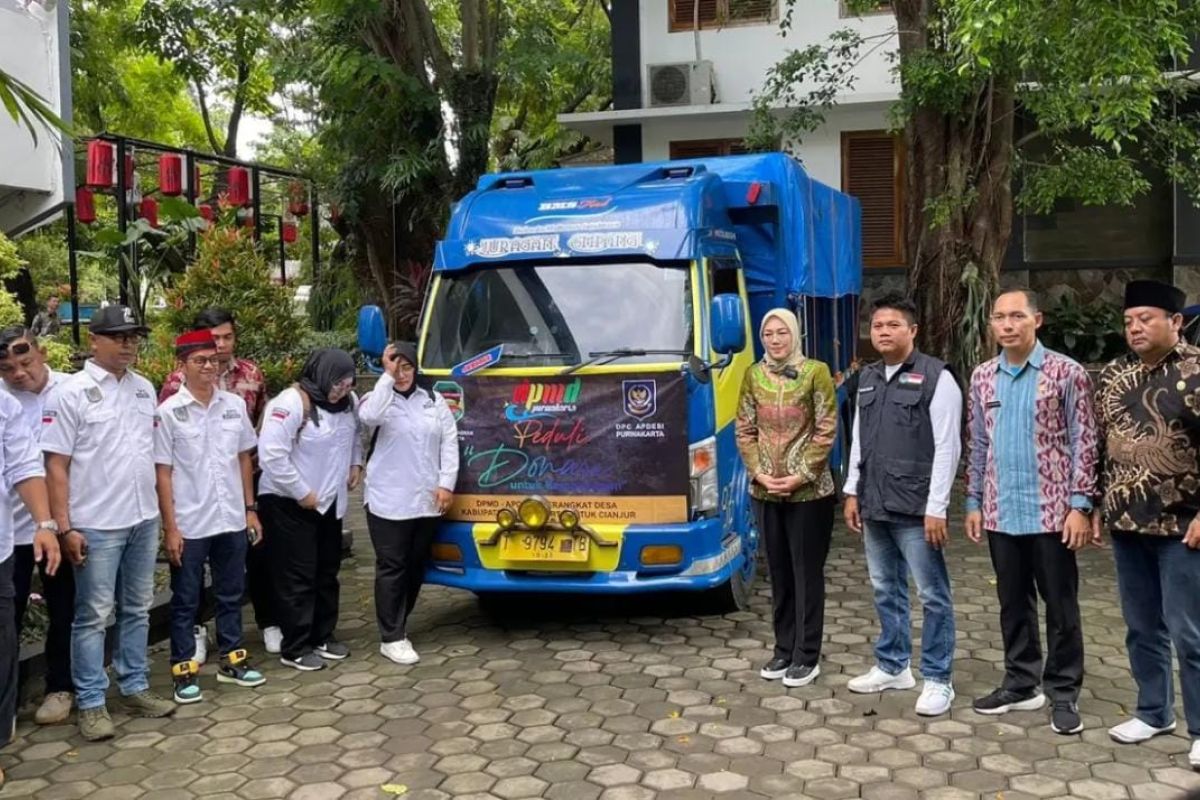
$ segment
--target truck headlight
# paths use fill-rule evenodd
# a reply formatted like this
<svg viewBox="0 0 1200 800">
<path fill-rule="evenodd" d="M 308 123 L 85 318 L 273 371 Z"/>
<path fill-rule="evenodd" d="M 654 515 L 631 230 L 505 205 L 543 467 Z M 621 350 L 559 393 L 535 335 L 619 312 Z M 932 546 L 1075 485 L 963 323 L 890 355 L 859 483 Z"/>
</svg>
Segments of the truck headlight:
<svg viewBox="0 0 1200 800">
<path fill-rule="evenodd" d="M 542 529 L 548 521 L 550 512 L 549 505 L 543 498 L 535 496 L 524 499 L 518 507 L 518 515 L 525 526 L 531 529 Z"/>
<path fill-rule="evenodd" d="M 716 462 L 716 441 L 714 436 L 689 446 L 690 484 L 690 499 L 693 512 L 707 513 L 717 511 L 719 497 Z"/>
</svg>

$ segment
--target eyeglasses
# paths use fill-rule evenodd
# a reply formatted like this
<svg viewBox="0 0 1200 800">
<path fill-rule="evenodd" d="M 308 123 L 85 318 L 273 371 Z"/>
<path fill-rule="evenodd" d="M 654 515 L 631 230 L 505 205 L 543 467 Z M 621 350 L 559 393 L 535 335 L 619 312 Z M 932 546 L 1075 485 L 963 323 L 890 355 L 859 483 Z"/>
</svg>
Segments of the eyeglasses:
<svg viewBox="0 0 1200 800">
<path fill-rule="evenodd" d="M 0 358 L 4 358 L 10 356 L 22 356 L 28 354 L 32 349 L 32 344 L 23 340 L 18 342 L 0 344 Z"/>
<path fill-rule="evenodd" d="M 355 384 L 356 378 L 352 376 L 334 383 L 331 387 L 331 392 L 344 392 L 350 390 Z"/>
<path fill-rule="evenodd" d="M 397 373 L 407 374 L 415 372 L 415 368 L 413 365 L 405 363 L 407 364 L 401 364 L 396 367 Z"/>
<path fill-rule="evenodd" d="M 199 367 L 210 366 L 217 367 L 220 362 L 219 357 L 215 356 L 207 357 L 196 357 L 188 359 L 189 363 Z"/>
</svg>

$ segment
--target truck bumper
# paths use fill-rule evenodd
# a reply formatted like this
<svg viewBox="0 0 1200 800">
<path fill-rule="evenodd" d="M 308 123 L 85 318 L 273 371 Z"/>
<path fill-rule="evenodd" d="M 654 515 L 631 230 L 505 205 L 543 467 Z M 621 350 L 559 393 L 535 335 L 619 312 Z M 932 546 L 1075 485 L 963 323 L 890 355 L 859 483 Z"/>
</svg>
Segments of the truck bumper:
<svg viewBox="0 0 1200 800">
<path fill-rule="evenodd" d="M 724 532 L 720 519 L 706 519 L 689 523 L 659 525 L 596 526 L 597 533 L 609 540 L 616 540 L 615 549 L 593 547 L 592 564 L 557 567 L 553 565 L 505 562 L 498 557 L 499 546 L 482 544 L 495 530 L 495 525 L 449 522 L 441 523 L 435 542 L 457 546 L 462 555 L 462 562 L 432 561 L 426 573 L 427 582 L 464 589 L 477 593 L 496 592 L 606 593 L 617 594 L 664 591 L 701 591 L 723 585 L 744 564 L 743 542 L 737 534 Z M 651 546 L 679 546 L 684 556 L 679 564 L 668 566 L 647 566 L 640 563 L 642 547 Z"/>
</svg>

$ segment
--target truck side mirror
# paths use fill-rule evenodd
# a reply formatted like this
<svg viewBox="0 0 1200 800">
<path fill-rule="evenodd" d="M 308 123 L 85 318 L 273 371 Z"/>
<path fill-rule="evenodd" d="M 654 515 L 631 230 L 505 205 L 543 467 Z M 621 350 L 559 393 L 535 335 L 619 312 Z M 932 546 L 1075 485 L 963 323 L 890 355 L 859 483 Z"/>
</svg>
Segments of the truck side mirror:
<svg viewBox="0 0 1200 800">
<path fill-rule="evenodd" d="M 716 295 L 712 302 L 710 316 L 710 329 L 711 347 L 714 352 L 727 356 L 742 350 L 746 345 L 744 309 L 740 296 L 732 293 Z"/>
<path fill-rule="evenodd" d="M 358 347 L 364 356 L 369 370 L 377 373 L 382 372 L 382 366 L 379 362 L 388 343 L 386 327 L 382 309 L 377 305 L 365 305 L 359 310 L 357 331 Z"/>
</svg>

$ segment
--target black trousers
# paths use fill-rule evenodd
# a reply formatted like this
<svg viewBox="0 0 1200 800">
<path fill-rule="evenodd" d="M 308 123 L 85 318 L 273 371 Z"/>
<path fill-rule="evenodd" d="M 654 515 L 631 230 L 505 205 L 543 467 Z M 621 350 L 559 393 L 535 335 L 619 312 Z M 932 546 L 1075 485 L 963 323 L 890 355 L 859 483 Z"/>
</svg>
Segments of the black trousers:
<svg viewBox="0 0 1200 800">
<path fill-rule="evenodd" d="M 0 563 L 0 748 L 11 741 L 15 728 L 18 694 L 19 640 L 17 635 L 14 608 L 14 594 L 13 577 L 14 557 L 10 556 Z"/>
<path fill-rule="evenodd" d="M 407 620 L 414 607 L 423 582 L 438 518 L 421 518 L 396 521 L 377 517 L 367 508 L 367 524 L 376 556 L 376 567 L 374 589 L 377 620 L 382 643 L 390 643 L 407 638 Z"/>
<path fill-rule="evenodd" d="M 820 656 L 823 632 L 825 593 L 824 569 L 831 542 L 835 499 L 831 497 L 805 502 L 754 502 L 766 551 L 772 590 L 773 617 L 775 640 L 774 656 L 802 666 L 816 666 Z"/>
<path fill-rule="evenodd" d="M 64 556 L 54 577 L 45 572 L 44 562 L 36 564 L 48 613 L 48 627 L 44 647 L 46 666 L 45 684 L 47 693 L 74 691 L 71 669 L 71 628 L 74 617 L 75 587 L 73 567 Z M 19 642 L 32 585 L 32 576 L 35 568 L 33 544 L 15 546 L 13 556 L 13 576 L 16 631 Z"/>
<path fill-rule="evenodd" d="M 295 500 L 273 495 L 262 495 L 259 499 L 259 514 L 264 527 L 266 553 L 278 602 L 278 620 L 283 636 L 281 655 L 294 659 L 333 639 L 338 616 L 340 588 L 338 578 L 341 555 L 342 521 L 336 515 L 336 504 L 323 514 L 302 508 Z"/>
<path fill-rule="evenodd" d="M 1003 688 L 1019 692 L 1028 692 L 1041 686 L 1051 701 L 1077 699 L 1082 682 L 1084 669 L 1084 651 L 1078 595 L 1078 573 L 1075 553 L 1062 544 L 1060 533 L 1017 535 L 988 532 L 988 542 L 997 582 L 1002 637 L 1005 651 L 1005 674 Z M 1047 646 L 1044 664 L 1039 632 L 1038 594 L 1045 603 Z"/>
<path fill-rule="evenodd" d="M 276 596 L 266 544 L 264 540 L 260 545 L 247 548 L 246 563 L 245 590 L 252 604 L 255 623 L 260 630 L 280 625 L 275 596 Z"/>
</svg>

